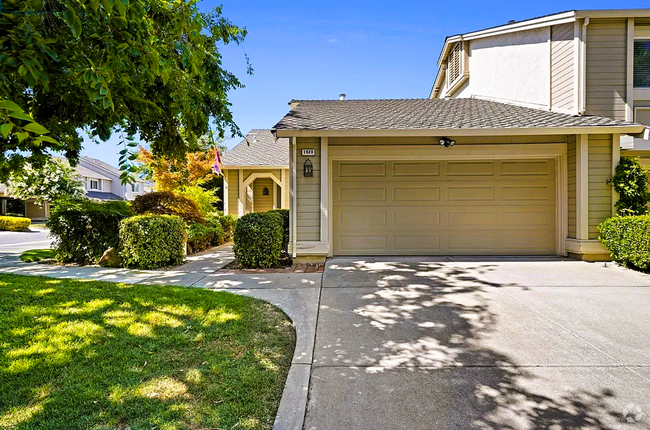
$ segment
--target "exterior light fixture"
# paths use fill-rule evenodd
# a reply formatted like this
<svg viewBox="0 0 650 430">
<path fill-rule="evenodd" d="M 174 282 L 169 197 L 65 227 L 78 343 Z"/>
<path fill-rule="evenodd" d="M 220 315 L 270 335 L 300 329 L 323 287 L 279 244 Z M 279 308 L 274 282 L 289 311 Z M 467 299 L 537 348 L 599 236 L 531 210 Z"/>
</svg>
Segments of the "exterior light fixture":
<svg viewBox="0 0 650 430">
<path fill-rule="evenodd" d="M 266 186 L 263 190 L 263 191 L 262 195 L 265 196 L 269 196 L 270 194 L 269 190 Z"/>
<path fill-rule="evenodd" d="M 304 163 L 304 177 L 313 177 L 313 165 L 309 158 Z"/>
<path fill-rule="evenodd" d="M 456 141 L 448 138 L 447 137 L 443 137 L 439 139 L 439 144 L 447 148 L 452 147 L 456 144 Z"/>
</svg>

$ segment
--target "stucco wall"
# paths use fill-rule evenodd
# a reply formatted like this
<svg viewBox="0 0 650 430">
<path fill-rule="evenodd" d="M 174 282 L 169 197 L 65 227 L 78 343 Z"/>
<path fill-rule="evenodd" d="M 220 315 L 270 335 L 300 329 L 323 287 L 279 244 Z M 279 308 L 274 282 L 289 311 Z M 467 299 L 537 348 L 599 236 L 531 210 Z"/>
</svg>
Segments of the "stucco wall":
<svg viewBox="0 0 650 430">
<path fill-rule="evenodd" d="M 550 27 L 537 29 L 470 41 L 469 58 L 469 83 L 456 93 L 452 97 L 467 97 L 476 96 L 515 101 L 541 107 L 548 107 L 550 100 Z"/>
</svg>

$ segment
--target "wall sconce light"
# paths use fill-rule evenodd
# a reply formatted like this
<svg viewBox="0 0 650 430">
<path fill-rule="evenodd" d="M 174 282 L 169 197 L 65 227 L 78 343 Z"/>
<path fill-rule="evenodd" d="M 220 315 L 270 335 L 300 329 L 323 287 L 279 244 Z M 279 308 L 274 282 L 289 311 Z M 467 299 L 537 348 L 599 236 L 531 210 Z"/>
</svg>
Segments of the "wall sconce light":
<svg viewBox="0 0 650 430">
<path fill-rule="evenodd" d="M 309 158 L 304 163 L 304 177 L 313 177 L 313 165 Z"/>
<path fill-rule="evenodd" d="M 263 196 L 269 196 L 269 190 L 266 186 L 263 190 Z"/>
<path fill-rule="evenodd" d="M 446 137 L 443 137 L 439 139 L 439 144 L 447 148 L 452 147 L 456 144 L 456 140 L 452 140 Z"/>
</svg>

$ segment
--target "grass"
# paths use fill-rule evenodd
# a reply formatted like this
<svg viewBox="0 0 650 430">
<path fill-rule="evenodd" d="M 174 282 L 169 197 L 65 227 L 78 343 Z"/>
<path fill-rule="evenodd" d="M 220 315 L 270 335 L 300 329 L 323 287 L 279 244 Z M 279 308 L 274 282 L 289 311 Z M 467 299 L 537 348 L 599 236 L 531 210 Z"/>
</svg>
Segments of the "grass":
<svg viewBox="0 0 650 430">
<path fill-rule="evenodd" d="M 131 429 L 271 429 L 294 349 L 295 335 L 291 322 L 280 310 L 265 302 L 228 293 L 177 287 L 117 284 L 105 282 L 70 280 L 0 274 L 0 429 Z"/>
<path fill-rule="evenodd" d="M 45 259 L 54 258 L 55 256 L 53 249 L 34 249 L 26 251 L 21 254 L 20 259 L 24 262 L 37 262 Z"/>
</svg>

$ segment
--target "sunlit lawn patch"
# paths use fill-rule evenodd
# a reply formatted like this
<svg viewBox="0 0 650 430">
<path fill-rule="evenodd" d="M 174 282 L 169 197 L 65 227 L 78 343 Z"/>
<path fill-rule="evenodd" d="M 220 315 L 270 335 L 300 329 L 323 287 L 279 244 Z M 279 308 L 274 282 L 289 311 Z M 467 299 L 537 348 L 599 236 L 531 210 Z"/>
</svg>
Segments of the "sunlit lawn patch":
<svg viewBox="0 0 650 430">
<path fill-rule="evenodd" d="M 25 262 L 35 262 L 40 261 L 46 259 L 54 258 L 54 249 L 34 249 L 26 251 L 21 254 L 20 259 Z"/>
<path fill-rule="evenodd" d="M 292 325 L 283 313 L 267 303 L 226 293 L 178 287 L 115 284 L 95 281 L 79 281 L 7 275 L 0 275 L 0 429 L 196 429 L 258 429 L 271 428 L 293 352 L 295 337 Z"/>
</svg>

